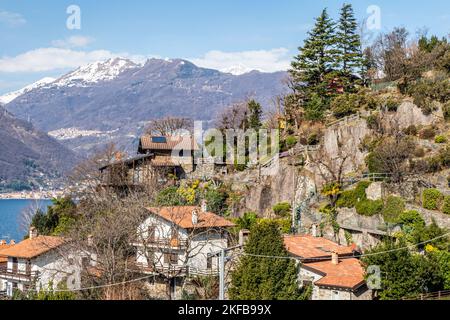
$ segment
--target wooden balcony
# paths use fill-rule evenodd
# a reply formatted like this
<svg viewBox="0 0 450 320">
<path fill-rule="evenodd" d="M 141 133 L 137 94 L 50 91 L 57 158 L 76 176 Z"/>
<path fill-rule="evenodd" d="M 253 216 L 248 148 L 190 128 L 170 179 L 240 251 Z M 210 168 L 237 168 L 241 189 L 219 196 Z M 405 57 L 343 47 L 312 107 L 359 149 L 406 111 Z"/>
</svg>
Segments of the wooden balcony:
<svg viewBox="0 0 450 320">
<path fill-rule="evenodd" d="M 135 271 L 139 271 L 145 274 L 163 274 L 168 277 L 173 276 L 178 276 L 182 277 L 187 276 L 187 277 L 192 276 L 218 276 L 219 272 L 217 268 L 209 269 L 200 269 L 184 265 L 160 265 L 148 266 L 136 262 L 129 268 Z"/>
<path fill-rule="evenodd" d="M 160 238 L 158 239 L 145 239 L 145 241 L 142 240 L 144 239 L 136 239 L 133 243 L 134 246 L 138 246 L 143 247 L 141 246 L 156 248 L 163 248 L 161 249 L 167 248 L 183 250 L 188 248 L 188 241 L 186 240 L 181 240 L 176 238 L 168 239 Z"/>
<path fill-rule="evenodd" d="M 24 282 L 28 282 L 31 281 L 37 277 L 38 277 L 39 273 L 40 272 L 29 271 L 17 270 L 4 268 L 0 268 L 0 279 L 8 280 L 12 280 Z"/>
</svg>

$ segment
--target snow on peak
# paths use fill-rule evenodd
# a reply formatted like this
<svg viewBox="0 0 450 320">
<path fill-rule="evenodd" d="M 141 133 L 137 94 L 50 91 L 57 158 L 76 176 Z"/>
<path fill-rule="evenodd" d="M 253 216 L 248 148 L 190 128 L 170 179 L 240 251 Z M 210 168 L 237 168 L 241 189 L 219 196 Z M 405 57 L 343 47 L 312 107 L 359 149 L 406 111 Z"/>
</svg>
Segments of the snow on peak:
<svg viewBox="0 0 450 320">
<path fill-rule="evenodd" d="M 0 103 L 4 104 L 8 104 L 14 100 L 18 97 L 35 89 L 44 87 L 49 84 L 53 83 L 56 79 L 50 77 L 46 77 L 38 81 L 19 90 L 12 92 L 6 94 L 2 96 L 0 96 Z"/>
<path fill-rule="evenodd" d="M 126 70 L 139 67 L 139 65 L 127 59 L 121 58 L 112 58 L 105 61 L 99 61 L 80 67 L 74 71 L 67 74 L 58 79 L 54 84 L 58 86 L 71 86 L 96 83 L 102 81 L 110 81 L 114 79 Z"/>
<path fill-rule="evenodd" d="M 224 73 L 229 73 L 235 75 L 240 75 L 248 73 L 254 70 L 244 65 L 240 64 L 229 67 L 221 69 L 220 71 Z"/>
</svg>

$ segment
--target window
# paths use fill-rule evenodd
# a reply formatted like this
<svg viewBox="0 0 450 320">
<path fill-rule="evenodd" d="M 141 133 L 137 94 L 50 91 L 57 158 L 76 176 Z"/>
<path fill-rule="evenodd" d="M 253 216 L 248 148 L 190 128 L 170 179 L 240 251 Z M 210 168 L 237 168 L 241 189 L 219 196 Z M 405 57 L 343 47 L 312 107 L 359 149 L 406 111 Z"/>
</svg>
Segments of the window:
<svg viewBox="0 0 450 320">
<path fill-rule="evenodd" d="M 155 240 L 156 229 L 155 226 L 149 226 L 148 229 L 148 241 L 150 242 L 154 242 Z"/>
<path fill-rule="evenodd" d="M 12 270 L 15 274 L 18 270 L 18 259 L 14 257 L 12 259 Z"/>
<path fill-rule="evenodd" d="M 178 264 L 178 254 L 174 253 L 165 253 L 164 256 L 164 263 L 167 264 Z"/>
<path fill-rule="evenodd" d="M 207 257 L 207 269 L 212 269 L 212 263 L 213 257 L 209 255 Z"/>
</svg>

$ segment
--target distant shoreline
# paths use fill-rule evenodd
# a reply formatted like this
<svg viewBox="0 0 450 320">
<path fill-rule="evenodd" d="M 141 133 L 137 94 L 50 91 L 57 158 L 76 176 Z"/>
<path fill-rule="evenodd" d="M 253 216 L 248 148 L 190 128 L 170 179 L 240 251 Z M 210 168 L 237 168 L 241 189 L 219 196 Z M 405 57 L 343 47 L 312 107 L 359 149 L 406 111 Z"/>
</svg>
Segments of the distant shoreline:
<svg viewBox="0 0 450 320">
<path fill-rule="evenodd" d="M 56 197 L 56 198 L 59 197 L 63 196 L 63 192 L 59 191 L 32 191 L 28 192 L 16 192 L 4 193 L 0 193 L 0 200 L 27 200 L 46 201 L 51 200 Z"/>
</svg>

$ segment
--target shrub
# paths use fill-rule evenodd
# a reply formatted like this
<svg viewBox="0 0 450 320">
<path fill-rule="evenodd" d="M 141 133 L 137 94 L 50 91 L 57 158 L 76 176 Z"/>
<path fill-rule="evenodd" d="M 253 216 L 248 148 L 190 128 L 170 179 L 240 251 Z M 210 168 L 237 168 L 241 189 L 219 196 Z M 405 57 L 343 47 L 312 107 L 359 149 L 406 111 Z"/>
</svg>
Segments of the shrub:
<svg viewBox="0 0 450 320">
<path fill-rule="evenodd" d="M 443 198 L 442 211 L 443 213 L 449 215 L 450 215 L 450 196 L 446 196 Z"/>
<path fill-rule="evenodd" d="M 278 216 L 284 217 L 290 214 L 292 209 L 292 208 L 290 204 L 286 202 L 282 202 L 277 204 L 272 208 L 275 214 Z"/>
<path fill-rule="evenodd" d="M 355 94 L 350 94 L 346 93 L 338 96 L 332 100 L 331 105 L 331 109 L 333 113 L 333 115 L 337 118 L 342 118 L 350 115 L 354 113 L 358 110 L 359 105 L 358 100 L 358 96 Z"/>
<path fill-rule="evenodd" d="M 422 139 L 431 139 L 435 137 L 436 136 L 436 132 L 435 132 L 434 128 L 430 127 L 425 127 L 427 128 L 423 128 L 419 133 L 419 137 Z"/>
<path fill-rule="evenodd" d="M 186 203 L 185 199 L 181 196 L 179 192 L 177 187 L 172 186 L 162 190 L 157 196 L 156 199 L 156 205 L 161 206 L 178 206 L 185 205 Z"/>
<path fill-rule="evenodd" d="M 415 157 L 420 158 L 424 157 L 425 156 L 425 152 L 424 148 L 420 147 L 416 147 L 413 153 Z"/>
<path fill-rule="evenodd" d="M 450 167 L 450 146 L 447 145 L 446 147 L 440 150 L 438 158 L 439 160 L 440 165 L 445 168 L 446 168 Z"/>
<path fill-rule="evenodd" d="M 366 199 L 356 203 L 355 207 L 358 214 L 366 216 L 372 216 L 381 213 L 383 209 L 383 201 L 381 200 L 374 200 L 376 201 Z"/>
<path fill-rule="evenodd" d="M 393 223 L 397 222 L 401 214 L 401 213 L 405 211 L 405 203 L 402 198 L 393 196 L 389 196 L 386 200 L 382 212 L 384 218 L 386 222 L 390 222 Z"/>
<path fill-rule="evenodd" d="M 447 138 L 445 136 L 439 135 L 435 137 L 435 143 L 442 144 L 447 142 Z"/>
<path fill-rule="evenodd" d="M 308 136 L 307 140 L 307 144 L 310 145 L 318 145 L 320 142 L 320 138 L 318 133 L 312 133 Z"/>
<path fill-rule="evenodd" d="M 380 122 L 378 114 L 371 114 L 373 115 L 369 115 L 366 119 L 366 122 L 369 129 L 376 131 L 380 128 Z"/>
<path fill-rule="evenodd" d="M 439 190 L 435 189 L 428 189 L 423 192 L 422 199 L 422 204 L 425 209 L 432 210 L 438 210 L 441 204 L 442 200 L 442 195 Z"/>
<path fill-rule="evenodd" d="M 429 171 L 427 171 L 431 173 L 438 172 L 441 168 L 441 161 L 440 157 L 436 156 L 435 157 L 431 157 L 427 159 Z"/>
<path fill-rule="evenodd" d="M 411 125 L 409 126 L 405 129 L 403 131 L 406 135 L 415 136 L 417 135 L 418 131 L 417 127 L 415 125 Z"/>
<path fill-rule="evenodd" d="M 287 137 L 286 138 L 286 145 L 289 149 L 290 148 L 294 147 L 297 143 L 297 138 L 294 136 L 289 136 Z"/>
<path fill-rule="evenodd" d="M 370 186 L 371 182 L 367 181 L 362 181 L 357 184 L 357 185 L 355 189 L 345 191 L 340 194 L 336 204 L 337 207 L 344 207 L 351 208 L 355 207 L 358 202 L 359 201 L 357 200 L 362 201 L 367 199 L 366 194 L 366 189 Z"/>
<path fill-rule="evenodd" d="M 398 99 L 391 97 L 388 97 L 384 103 L 385 108 L 389 111 L 394 112 L 396 112 L 400 104 L 400 102 Z"/>
</svg>

